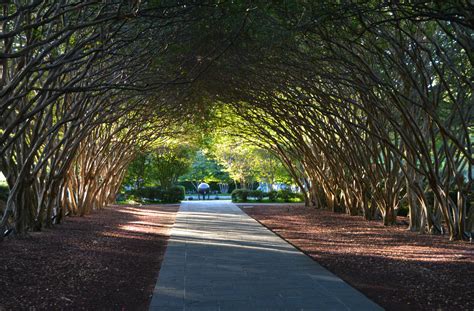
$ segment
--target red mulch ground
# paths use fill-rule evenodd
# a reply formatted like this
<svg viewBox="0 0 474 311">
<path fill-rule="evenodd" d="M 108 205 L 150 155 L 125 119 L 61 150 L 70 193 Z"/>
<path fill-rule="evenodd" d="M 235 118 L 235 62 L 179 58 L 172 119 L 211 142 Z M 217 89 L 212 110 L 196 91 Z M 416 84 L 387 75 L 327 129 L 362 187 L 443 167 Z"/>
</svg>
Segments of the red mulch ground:
<svg viewBox="0 0 474 311">
<path fill-rule="evenodd" d="M 343 214 L 335 214 L 331 212 L 300 207 L 278 206 L 266 206 L 242 209 L 248 214 L 309 255 L 321 264 L 388 310 L 474 310 L 474 244 L 467 242 L 450 242 L 446 237 L 422 235 L 407 231 L 407 226 L 402 224 L 391 227 L 385 227 L 378 221 L 366 221 L 361 217 L 353 217 Z"/>
<path fill-rule="evenodd" d="M 7 240 L 0 244 L 0 310 L 147 310 L 169 236 L 170 229 L 174 223 L 178 205 L 158 205 L 154 206 L 113 206 L 89 216 L 67 218 L 64 223 L 48 230 L 31 234 L 25 238 Z"/>
</svg>

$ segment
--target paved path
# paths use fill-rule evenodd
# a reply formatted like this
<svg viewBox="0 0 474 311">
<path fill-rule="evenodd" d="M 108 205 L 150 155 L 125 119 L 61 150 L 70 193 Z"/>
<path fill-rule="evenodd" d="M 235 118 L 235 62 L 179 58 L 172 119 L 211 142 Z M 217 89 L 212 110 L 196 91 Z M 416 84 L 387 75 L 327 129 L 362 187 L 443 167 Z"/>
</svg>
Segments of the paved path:
<svg viewBox="0 0 474 311">
<path fill-rule="evenodd" d="M 381 308 L 337 277 L 254 220 L 229 201 L 182 202 L 171 236 L 149 310 L 207 310 L 381 310 Z"/>
</svg>

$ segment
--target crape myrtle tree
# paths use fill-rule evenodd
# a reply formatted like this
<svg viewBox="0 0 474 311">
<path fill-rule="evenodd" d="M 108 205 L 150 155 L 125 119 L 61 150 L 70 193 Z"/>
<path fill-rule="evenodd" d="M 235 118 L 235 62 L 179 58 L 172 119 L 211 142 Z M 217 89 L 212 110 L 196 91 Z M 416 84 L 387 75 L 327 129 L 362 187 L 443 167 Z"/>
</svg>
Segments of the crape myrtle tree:
<svg viewBox="0 0 474 311">
<path fill-rule="evenodd" d="M 130 7 L 123 13 L 120 3 L 115 4 L 59 2 L 52 4 L 37 2 L 30 5 L 4 3 L 2 59 L 1 136 L 0 141 L 1 169 L 7 177 L 10 193 L 0 225 L 0 229 L 4 228 L 10 220 L 16 233 L 21 234 L 30 229 L 40 229 L 46 214 L 51 214 L 51 207 L 56 198 L 61 181 L 64 177 L 81 142 L 93 128 L 114 114 L 120 114 L 119 104 L 128 100 L 121 95 L 105 94 L 103 85 L 116 83 L 118 71 L 126 78 L 125 68 L 130 63 L 111 56 L 111 50 L 120 51 L 129 39 L 126 30 L 121 38 L 116 34 L 122 31 L 123 24 L 111 22 L 116 16 L 129 13 Z"/>
<path fill-rule="evenodd" d="M 163 124 L 155 123 L 140 122 L 129 115 L 111 124 L 103 124 L 95 128 L 81 143 L 80 149 L 77 153 L 62 186 L 63 201 L 62 208 L 62 214 L 69 213 L 81 216 L 88 213 L 94 209 L 98 209 L 108 204 L 113 203 L 122 183 L 127 166 L 137 153 L 141 152 L 163 135 Z M 141 115 L 136 116 L 144 121 Z"/>
<path fill-rule="evenodd" d="M 147 143 L 147 131 L 170 135 L 169 125 L 183 119 L 189 122 L 200 121 L 212 108 L 209 103 L 218 103 L 237 116 L 235 134 L 266 148 L 278 157 L 305 195 L 306 204 L 363 216 L 369 219 L 380 217 L 386 225 L 395 223 L 399 206 L 409 206 L 410 230 L 431 233 L 448 233 L 451 239 L 463 239 L 473 230 L 474 208 L 469 208 L 473 176 L 472 138 L 473 134 L 473 41 L 472 4 L 463 1 L 434 3 L 299 1 L 272 2 L 264 1 L 201 2 L 197 1 L 65 1 L 2 2 L 0 21 L 0 169 L 8 180 L 10 194 L 0 222 L 0 234 L 8 227 L 20 234 L 58 220 L 65 213 L 82 214 L 109 203 L 122 176 L 120 172 Z"/>
<path fill-rule="evenodd" d="M 473 209 L 467 210 L 468 196 L 472 190 L 472 125 L 474 105 L 472 95 L 472 22 L 469 18 L 469 4 L 458 3 L 434 4 L 341 4 L 291 1 L 281 5 L 257 6 L 249 19 L 253 21 L 242 35 L 245 39 L 211 72 L 212 82 L 208 86 L 210 95 L 232 109 L 244 122 L 237 125 L 252 139 L 277 152 L 293 173 L 296 181 L 303 179 L 308 193 L 308 204 L 318 204 L 352 214 L 362 214 L 369 219 L 379 215 L 387 226 L 395 222 L 397 209 L 403 204 L 409 205 L 410 230 L 434 233 L 448 232 L 451 239 L 463 239 L 472 229 Z"/>
<path fill-rule="evenodd" d="M 121 180 L 123 170 L 143 145 L 164 133 L 164 129 L 180 116 L 188 116 L 192 110 L 188 105 L 186 84 L 192 82 L 221 52 L 221 48 L 199 49 L 203 56 L 197 60 L 194 49 L 182 47 L 208 13 L 199 11 L 200 5 L 172 2 L 164 4 L 145 1 L 91 1 L 81 2 L 64 0 L 52 2 L 2 2 L 0 22 L 0 69 L 0 169 L 7 179 L 10 193 L 0 221 L 0 237 L 11 232 L 21 234 L 58 221 L 66 213 L 83 215 L 110 202 Z M 204 7 L 204 11 L 216 11 L 213 7 Z"/>
</svg>

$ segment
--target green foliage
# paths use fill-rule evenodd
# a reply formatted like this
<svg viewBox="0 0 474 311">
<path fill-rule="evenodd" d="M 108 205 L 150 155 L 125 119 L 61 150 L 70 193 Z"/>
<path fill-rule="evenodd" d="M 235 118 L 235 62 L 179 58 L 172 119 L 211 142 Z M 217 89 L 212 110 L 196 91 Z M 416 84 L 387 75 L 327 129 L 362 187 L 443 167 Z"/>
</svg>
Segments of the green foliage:
<svg viewBox="0 0 474 311">
<path fill-rule="evenodd" d="M 272 190 L 268 192 L 268 197 L 270 201 L 276 201 L 278 197 L 278 192 L 273 190 Z"/>
<path fill-rule="evenodd" d="M 231 194 L 231 198 L 233 202 L 243 202 L 247 201 L 249 194 L 249 190 L 245 189 L 234 189 Z"/>
<path fill-rule="evenodd" d="M 162 191 L 161 187 L 142 187 L 131 192 L 139 198 L 142 198 L 147 199 L 153 201 L 157 201 L 161 200 L 162 196 Z"/>
<path fill-rule="evenodd" d="M 132 194 L 133 195 L 129 195 L 125 201 L 128 204 L 137 204 L 141 202 L 141 198 L 139 196 Z"/>
<path fill-rule="evenodd" d="M 170 188 L 176 183 L 179 177 L 185 174 L 189 171 L 193 158 L 193 149 L 187 145 L 183 145 L 174 147 L 166 146 L 157 148 L 150 152 L 144 153 L 136 157 L 134 161 L 129 165 L 127 173 L 123 183 L 125 185 L 129 185 L 136 189 L 139 189 L 145 186 L 156 186 L 160 185 L 163 188 Z"/>
<path fill-rule="evenodd" d="M 289 189 L 282 189 L 277 191 L 277 197 L 285 202 L 289 202 L 290 200 L 290 199 L 294 198 L 294 196 L 293 192 Z"/>
<path fill-rule="evenodd" d="M 129 205 L 136 204 L 140 204 L 141 202 L 141 201 L 140 197 L 134 194 L 130 193 L 119 193 L 116 198 L 116 204 L 123 205 L 131 204 Z"/>
<path fill-rule="evenodd" d="M 152 160 L 153 166 L 151 167 L 154 180 L 159 182 L 160 185 L 164 188 L 170 188 L 175 183 L 176 183 L 179 177 L 185 174 L 189 171 L 192 161 L 193 155 L 190 150 L 186 145 L 172 148 L 165 148 L 157 149 L 152 155 Z"/>
<path fill-rule="evenodd" d="M 232 200 L 236 202 L 244 202 L 248 200 L 248 198 L 253 198 L 257 200 L 257 201 L 261 201 L 264 197 L 265 194 L 262 191 L 258 190 L 238 189 L 236 189 L 232 191 L 231 196 Z"/>
<path fill-rule="evenodd" d="M 249 192 L 249 196 L 254 198 L 259 201 L 261 201 L 264 197 L 264 193 L 260 190 L 253 190 Z"/>
<path fill-rule="evenodd" d="M 173 186 L 166 189 L 162 189 L 161 187 L 144 187 L 130 191 L 130 193 L 124 197 L 125 201 L 145 202 L 149 202 L 172 203 L 177 203 L 185 198 L 185 188 L 182 186 Z"/>
<path fill-rule="evenodd" d="M 252 153 L 252 148 L 244 144 L 241 140 L 229 136 L 227 137 L 221 137 L 217 143 L 215 153 L 218 160 L 226 169 L 232 179 L 238 181 L 243 185 L 252 183 L 256 180 L 257 174 L 255 163 L 256 159 Z"/>
<path fill-rule="evenodd" d="M 148 170 L 151 165 L 150 159 L 150 155 L 146 153 L 142 153 L 137 156 L 129 165 L 122 185 L 129 185 L 137 189 L 141 188 L 144 185 L 149 183 L 151 177 Z"/>
<path fill-rule="evenodd" d="M 185 188 L 182 186 L 173 186 L 163 191 L 162 192 L 161 202 L 164 203 L 177 203 L 184 199 L 185 197 Z"/>
<path fill-rule="evenodd" d="M 188 173 L 182 176 L 181 176 L 180 180 L 185 181 L 189 181 L 193 183 L 195 188 L 200 181 L 204 180 L 208 183 L 215 182 L 228 182 L 230 178 L 229 179 L 229 174 L 225 171 L 223 166 L 219 164 L 216 160 L 208 156 L 203 150 L 198 150 L 195 154 L 194 160 L 192 164 Z"/>
<path fill-rule="evenodd" d="M 291 202 L 299 202 L 304 201 L 303 194 L 299 193 L 294 193 L 289 189 L 285 189 L 277 191 L 272 191 L 265 193 L 259 190 L 235 189 L 231 194 L 232 202 L 245 202 L 252 201 L 248 199 L 253 199 L 257 201 L 263 201 L 265 197 L 268 197 L 268 202 L 290 203 Z"/>
<path fill-rule="evenodd" d="M 268 151 L 250 144 L 244 139 L 222 134 L 216 139 L 213 152 L 219 162 L 229 174 L 231 178 L 250 188 L 253 183 L 258 182 L 264 182 L 272 184 L 279 182 L 291 182 L 292 180 L 288 172 L 284 167 L 279 159 L 275 155 Z"/>
<path fill-rule="evenodd" d="M 282 189 L 277 191 L 277 201 L 278 199 L 284 202 L 293 202 L 302 201 L 304 200 L 303 193 L 293 192 L 289 189 Z"/>
</svg>

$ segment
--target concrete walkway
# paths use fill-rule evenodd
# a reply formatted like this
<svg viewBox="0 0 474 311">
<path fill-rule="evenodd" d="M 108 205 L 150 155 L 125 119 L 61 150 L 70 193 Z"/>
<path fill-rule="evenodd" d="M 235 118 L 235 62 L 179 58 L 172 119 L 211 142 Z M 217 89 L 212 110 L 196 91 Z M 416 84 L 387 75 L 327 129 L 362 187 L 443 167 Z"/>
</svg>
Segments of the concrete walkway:
<svg viewBox="0 0 474 311">
<path fill-rule="evenodd" d="M 149 310 L 273 310 L 383 310 L 366 297 L 248 216 L 229 201 L 182 202 L 171 236 Z"/>
</svg>

